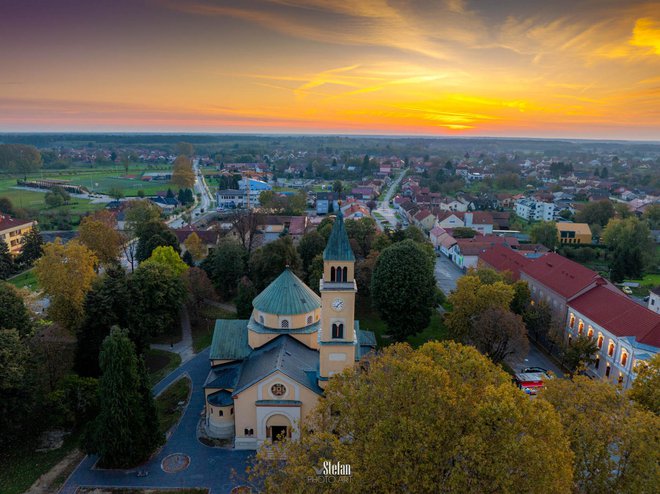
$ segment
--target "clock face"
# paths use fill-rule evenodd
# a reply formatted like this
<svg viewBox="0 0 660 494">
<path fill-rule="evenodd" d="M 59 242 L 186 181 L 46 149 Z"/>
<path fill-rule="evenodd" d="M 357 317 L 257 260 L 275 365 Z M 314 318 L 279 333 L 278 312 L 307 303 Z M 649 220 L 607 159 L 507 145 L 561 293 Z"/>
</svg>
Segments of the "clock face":
<svg viewBox="0 0 660 494">
<path fill-rule="evenodd" d="M 332 303 L 332 308 L 337 311 L 339 311 L 343 310 L 344 306 L 344 302 L 342 299 L 338 298 L 336 298 Z"/>
</svg>

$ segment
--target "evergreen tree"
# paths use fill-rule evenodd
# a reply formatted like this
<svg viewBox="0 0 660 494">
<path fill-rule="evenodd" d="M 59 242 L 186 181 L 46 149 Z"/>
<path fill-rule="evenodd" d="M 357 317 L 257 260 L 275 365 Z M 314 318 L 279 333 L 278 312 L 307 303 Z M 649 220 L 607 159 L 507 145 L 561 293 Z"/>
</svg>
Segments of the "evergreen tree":
<svg viewBox="0 0 660 494">
<path fill-rule="evenodd" d="M 22 250 L 16 260 L 18 264 L 24 267 L 32 266 L 33 263 L 43 255 L 43 247 L 44 243 L 37 226 L 33 226 L 32 230 L 23 237 L 22 242 L 23 243 Z"/>
<path fill-rule="evenodd" d="M 188 266 L 192 267 L 196 266 L 192 255 L 188 250 L 183 254 L 182 259 Z"/>
<path fill-rule="evenodd" d="M 126 468 L 137 464 L 147 458 L 150 454 L 162 441 L 162 436 L 153 433 L 154 413 L 151 395 L 144 392 L 145 381 L 143 364 L 139 363 L 134 346 L 126 331 L 115 327 L 103 343 L 100 356 L 101 377 L 99 381 L 99 395 L 103 397 L 101 401 L 100 412 L 88 434 L 85 446 L 88 452 L 97 454 L 101 457 L 100 464 L 105 467 Z"/>
<path fill-rule="evenodd" d="M 128 323 L 128 312 L 131 304 L 125 271 L 120 267 L 114 266 L 108 268 L 104 276 L 96 282 L 93 288 L 87 295 L 85 301 L 85 318 L 77 333 L 77 340 L 74 361 L 74 367 L 79 376 L 96 377 L 100 376 L 99 357 L 100 350 L 104 339 L 109 333 L 112 326 L 126 327 Z"/>
<path fill-rule="evenodd" d="M 239 282 L 235 302 L 237 313 L 237 317 L 240 319 L 249 319 L 253 309 L 252 301 L 257 296 L 257 292 L 252 282 L 247 277 L 243 277 L 243 279 Z"/>
<path fill-rule="evenodd" d="M 153 220 L 141 226 L 138 235 L 138 245 L 136 251 L 136 258 L 138 262 L 142 262 L 150 257 L 153 251 L 160 246 L 171 246 L 180 254 L 180 249 L 178 240 L 172 231 L 168 228 L 166 224 L 159 220 Z"/>
<path fill-rule="evenodd" d="M 22 338 L 31 334 L 33 327 L 30 315 L 21 296 L 19 294 L 16 288 L 8 283 L 0 282 L 0 329 L 15 329 Z"/>
<path fill-rule="evenodd" d="M 12 256 L 6 243 L 3 239 L 0 239 L 0 279 L 4 280 L 10 277 L 14 272 L 14 261 Z"/>
</svg>

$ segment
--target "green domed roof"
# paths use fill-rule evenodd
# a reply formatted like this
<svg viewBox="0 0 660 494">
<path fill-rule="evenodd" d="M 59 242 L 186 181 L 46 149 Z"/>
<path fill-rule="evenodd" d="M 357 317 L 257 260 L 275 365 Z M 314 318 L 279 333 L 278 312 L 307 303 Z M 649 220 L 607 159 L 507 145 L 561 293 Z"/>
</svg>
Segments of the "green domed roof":
<svg viewBox="0 0 660 494">
<path fill-rule="evenodd" d="M 270 314 L 283 315 L 303 314 L 312 311 L 321 307 L 321 300 L 319 296 L 296 276 L 289 268 L 286 268 L 278 278 L 277 278 L 253 300 L 253 307 L 262 312 Z"/>
</svg>

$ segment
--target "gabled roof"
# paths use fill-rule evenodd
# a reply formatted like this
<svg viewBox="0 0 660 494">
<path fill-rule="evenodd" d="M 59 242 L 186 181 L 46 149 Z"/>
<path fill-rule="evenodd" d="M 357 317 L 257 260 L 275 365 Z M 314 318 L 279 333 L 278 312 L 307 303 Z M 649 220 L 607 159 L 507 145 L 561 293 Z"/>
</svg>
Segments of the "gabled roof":
<svg viewBox="0 0 660 494">
<path fill-rule="evenodd" d="M 287 267 L 280 275 L 253 300 L 253 307 L 263 313 L 282 315 L 302 314 L 310 312 L 321 307 L 321 298 L 301 280 Z"/>
<path fill-rule="evenodd" d="M 498 271 L 508 271 L 512 273 L 514 279 L 518 280 L 520 276 L 520 270 L 532 261 L 508 247 L 501 245 L 496 245 L 480 255 L 480 259 L 488 265 Z"/>
<path fill-rule="evenodd" d="M 636 303 L 618 291 L 601 285 L 594 288 L 568 302 L 569 306 L 576 310 L 616 336 L 634 336 L 638 342 L 660 348 L 660 315 Z"/>
<path fill-rule="evenodd" d="M 248 320 L 236 320 L 220 319 L 216 321 L 209 357 L 212 360 L 239 360 L 244 358 L 250 353 L 251 349 L 248 344 L 248 339 L 247 328 Z"/>
<path fill-rule="evenodd" d="M 241 361 L 236 362 L 232 362 L 214 366 L 211 370 L 208 376 L 204 386 L 206 388 L 234 389 L 238 381 L 240 373 Z"/>
<path fill-rule="evenodd" d="M 325 249 L 323 253 L 323 259 L 326 260 L 351 261 L 355 261 L 355 257 L 351 248 L 349 240 L 346 232 L 343 218 L 343 214 L 340 209 L 332 228 L 332 230 Z"/>
<path fill-rule="evenodd" d="M 0 231 L 11 229 L 31 224 L 36 223 L 31 220 L 25 220 L 13 218 L 9 216 L 0 215 Z"/>
<path fill-rule="evenodd" d="M 234 393 L 236 395 L 274 372 L 279 371 L 300 384 L 320 395 L 324 392 L 318 385 L 316 379 L 319 363 L 319 351 L 313 350 L 289 335 L 281 335 L 255 350 L 245 359 L 241 368 L 241 374 Z"/>
<path fill-rule="evenodd" d="M 546 255 L 534 260 L 520 270 L 538 282 L 544 285 L 565 298 L 569 298 L 575 295 L 588 286 L 598 280 L 603 280 L 597 273 L 581 265 L 555 253 L 549 253 Z"/>
</svg>

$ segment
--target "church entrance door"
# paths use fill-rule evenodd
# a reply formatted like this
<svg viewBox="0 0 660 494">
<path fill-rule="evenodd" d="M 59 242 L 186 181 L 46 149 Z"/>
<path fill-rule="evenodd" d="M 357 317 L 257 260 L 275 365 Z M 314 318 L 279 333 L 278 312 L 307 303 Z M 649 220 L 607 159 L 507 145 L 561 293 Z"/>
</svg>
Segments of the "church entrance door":
<svg viewBox="0 0 660 494">
<path fill-rule="evenodd" d="M 285 426 L 272 426 L 271 429 L 271 436 L 273 441 L 277 441 L 287 437 L 287 427 Z"/>
</svg>

